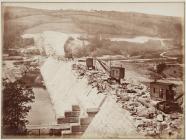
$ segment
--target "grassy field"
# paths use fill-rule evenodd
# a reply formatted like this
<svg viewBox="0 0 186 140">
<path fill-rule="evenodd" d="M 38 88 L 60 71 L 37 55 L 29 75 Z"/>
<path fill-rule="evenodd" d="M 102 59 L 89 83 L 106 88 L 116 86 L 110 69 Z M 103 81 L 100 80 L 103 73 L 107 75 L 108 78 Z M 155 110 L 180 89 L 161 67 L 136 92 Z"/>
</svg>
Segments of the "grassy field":
<svg viewBox="0 0 186 140">
<path fill-rule="evenodd" d="M 126 12 L 104 11 L 90 11 L 60 10 L 43 10 L 27 8 L 19 7 L 3 7 L 4 15 L 4 37 L 3 35 L 4 48 L 24 47 L 22 44 L 20 36 L 25 33 L 41 33 L 45 31 L 54 31 L 66 33 L 81 33 L 89 35 L 93 35 L 102 34 L 102 36 L 111 37 L 126 37 L 124 38 L 132 37 L 130 38 L 141 36 L 156 37 L 168 39 L 173 41 L 167 43 L 168 49 L 161 46 L 159 41 L 149 40 L 148 42 L 141 44 L 137 43 L 133 43 L 125 41 L 116 42 L 111 42 L 107 41 L 103 42 L 103 47 L 96 46 L 96 52 L 89 52 L 89 54 L 93 54 L 98 56 L 103 55 L 128 55 L 133 56 L 140 55 L 146 57 L 156 57 L 165 50 L 175 48 L 179 50 L 182 45 L 183 23 L 182 19 L 177 17 L 173 17 L 152 15 L 136 13 Z"/>
</svg>

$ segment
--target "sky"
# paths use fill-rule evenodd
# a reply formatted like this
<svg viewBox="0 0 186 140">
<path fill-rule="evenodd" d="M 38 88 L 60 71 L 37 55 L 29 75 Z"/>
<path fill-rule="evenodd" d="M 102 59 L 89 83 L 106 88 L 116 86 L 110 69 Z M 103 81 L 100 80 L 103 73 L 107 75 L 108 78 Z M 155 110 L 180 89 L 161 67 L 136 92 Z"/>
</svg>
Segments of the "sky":
<svg viewBox="0 0 186 140">
<path fill-rule="evenodd" d="M 159 15 L 171 16 L 184 17 L 184 3 L 3 3 L 4 5 L 15 6 L 19 6 L 32 8 L 43 9 L 55 10 L 62 9 L 67 10 L 65 9 L 90 10 L 95 10 L 114 11 L 135 12 Z"/>
</svg>

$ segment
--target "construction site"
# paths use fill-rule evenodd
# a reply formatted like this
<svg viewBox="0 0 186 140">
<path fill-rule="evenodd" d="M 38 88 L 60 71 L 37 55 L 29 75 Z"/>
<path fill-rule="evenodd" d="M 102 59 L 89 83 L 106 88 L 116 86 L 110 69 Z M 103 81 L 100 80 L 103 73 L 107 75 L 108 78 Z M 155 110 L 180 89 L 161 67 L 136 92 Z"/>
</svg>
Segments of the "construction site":
<svg viewBox="0 0 186 140">
<path fill-rule="evenodd" d="M 25 60 L 25 52 L 22 59 L 5 60 L 5 77 L 13 81 L 24 75 L 26 84 L 32 86 L 35 94 L 36 98 L 28 117 L 30 123 L 26 126 L 27 136 L 30 137 L 34 136 L 43 137 L 51 136 L 55 137 L 74 138 L 74 137 L 81 138 L 162 138 L 166 137 L 173 138 L 177 138 L 183 136 L 183 91 L 179 90 L 180 86 L 173 83 L 155 79 L 154 80 L 140 81 L 135 73 L 131 73 L 131 71 L 125 63 L 118 61 L 114 61 L 110 59 L 104 59 L 100 57 L 93 57 L 73 58 L 72 54 L 67 55 L 64 53 L 71 53 L 71 49 L 65 52 L 59 50 L 56 54 L 56 45 L 50 44 L 50 49 L 47 49 L 48 45 L 44 45 L 44 49 L 45 53 L 28 56 Z M 17 76 L 10 69 L 14 68 L 14 65 L 21 70 L 17 70 L 21 73 Z M 49 117 L 44 117 L 48 115 L 47 112 L 50 112 Z M 44 108 L 39 108 L 42 103 Z M 41 114 L 38 116 L 35 114 Z"/>
<path fill-rule="evenodd" d="M 184 53 L 182 52 L 184 47 L 181 36 L 181 20 L 177 17 L 169 17 L 161 15 L 157 16 L 149 14 L 131 13 L 108 11 L 102 11 L 51 10 L 31 9 L 16 7 L 5 7 L 5 12 L 7 12 L 7 24 L 11 21 L 10 27 L 4 28 L 7 30 L 13 28 L 14 22 L 20 25 L 20 30 L 10 36 L 11 32 L 5 36 L 5 46 L 3 50 L 2 67 L 3 91 L 3 129 L 5 133 L 5 138 L 64 138 L 109 139 L 113 138 L 122 139 L 142 139 L 146 138 L 159 139 L 180 139 L 184 138 L 184 105 L 184 64 Z M 26 18 L 34 18 L 32 26 L 22 28 L 23 24 L 27 25 Z M 34 24 L 39 18 L 39 23 L 44 19 L 47 19 L 40 24 Z M 22 81 L 16 86 L 18 80 Z M 13 41 L 8 41 L 11 36 Z M 9 133 L 9 127 L 12 133 Z M 20 13 L 28 13 L 25 15 Z M 170 27 L 166 25 L 170 23 Z M 119 18 L 123 16 L 122 20 Z M 145 25 L 152 25 L 153 27 Z"/>
<path fill-rule="evenodd" d="M 179 137 L 178 135 L 182 130 L 181 124 L 183 123 L 182 110 L 177 101 L 181 96 L 163 100 L 153 100 L 153 92 L 151 92 L 151 88 L 141 83 L 130 83 L 130 80 L 126 80 L 125 75 L 125 68 L 122 66 L 112 66 L 108 63 L 96 58 L 90 58 L 73 60 L 60 60 L 53 58 L 46 58 L 48 59 L 41 68 L 41 72 L 46 87 L 49 93 L 55 113 L 55 118 L 56 122 L 49 126 L 37 126 L 28 125 L 28 135 L 50 135 L 68 137 L 96 138 L 149 138 L 174 137 Z M 163 86 L 164 83 L 152 82 L 150 85 L 158 84 Z"/>
<path fill-rule="evenodd" d="M 103 59 L 99 57 L 93 57 L 73 58 L 73 55 L 64 55 L 67 57 L 59 57 L 65 54 L 62 50 L 60 54 L 56 54 L 55 45 L 53 45 L 53 48 L 47 49 L 48 46 L 46 46 L 44 55 L 40 55 L 36 54 L 31 56 L 27 56 L 27 59 L 16 59 L 4 61 L 5 75 L 10 81 L 14 81 L 22 75 L 24 75 L 26 84 L 34 88 L 33 90 L 35 94 L 36 98 L 28 117 L 30 123 L 26 126 L 27 136 L 30 137 L 44 137 L 51 136 L 55 137 L 74 138 L 74 137 L 81 138 L 162 138 L 166 137 L 173 138 L 177 138 L 183 136 L 183 91 L 178 90 L 181 86 L 173 83 L 155 79 L 143 82 L 139 80 L 137 75 L 129 70 L 127 65 L 119 61 L 113 61 L 110 59 Z M 17 70 L 20 74 L 16 76 L 15 72 L 11 71 L 15 64 L 19 70 Z M 44 117 L 48 115 L 47 112 L 50 112 L 50 117 Z M 42 103 L 44 108 L 39 108 Z M 39 116 L 35 115 L 39 113 Z"/>
</svg>

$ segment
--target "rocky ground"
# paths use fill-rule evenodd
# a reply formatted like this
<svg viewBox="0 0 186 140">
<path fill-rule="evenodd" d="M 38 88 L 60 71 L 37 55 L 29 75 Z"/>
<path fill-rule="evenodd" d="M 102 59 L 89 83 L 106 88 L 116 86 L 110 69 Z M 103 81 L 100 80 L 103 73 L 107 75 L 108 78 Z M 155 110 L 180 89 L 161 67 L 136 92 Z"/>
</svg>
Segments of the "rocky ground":
<svg viewBox="0 0 186 140">
<path fill-rule="evenodd" d="M 149 88 L 145 85 L 141 83 L 136 84 L 129 81 L 124 81 L 122 85 L 114 81 L 109 81 L 111 82 L 106 81 L 106 73 L 104 72 L 99 71 L 95 70 L 88 71 L 84 65 L 80 64 L 81 65 L 77 65 L 74 69 L 78 72 L 79 78 L 86 77 L 87 77 L 88 81 L 88 84 L 92 86 L 97 88 L 98 92 L 97 94 L 106 94 L 112 97 L 119 106 L 124 109 L 128 111 L 130 115 L 129 117 L 133 119 L 132 123 L 136 128 L 137 132 L 141 134 L 148 137 L 148 136 L 156 138 L 179 138 L 183 137 L 183 114 L 177 113 L 166 114 L 163 112 L 159 110 L 157 110 L 155 106 L 157 102 L 153 101 L 150 97 Z"/>
</svg>

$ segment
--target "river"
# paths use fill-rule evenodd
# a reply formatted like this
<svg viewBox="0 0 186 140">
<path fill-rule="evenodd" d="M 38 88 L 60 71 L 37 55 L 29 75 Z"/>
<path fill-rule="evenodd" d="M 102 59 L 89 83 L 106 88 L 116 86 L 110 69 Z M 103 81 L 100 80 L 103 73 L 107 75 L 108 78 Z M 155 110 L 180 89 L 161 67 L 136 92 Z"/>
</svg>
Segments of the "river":
<svg viewBox="0 0 186 140">
<path fill-rule="evenodd" d="M 138 37 L 130 38 L 110 38 L 111 41 L 124 41 L 136 43 L 140 43 L 140 44 L 148 42 L 150 40 L 160 41 L 162 46 L 166 46 L 165 45 L 164 41 L 166 40 L 170 40 L 171 39 L 167 39 L 156 37 L 142 36 L 136 36 Z"/>
</svg>

